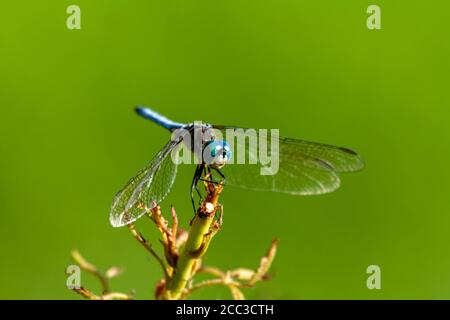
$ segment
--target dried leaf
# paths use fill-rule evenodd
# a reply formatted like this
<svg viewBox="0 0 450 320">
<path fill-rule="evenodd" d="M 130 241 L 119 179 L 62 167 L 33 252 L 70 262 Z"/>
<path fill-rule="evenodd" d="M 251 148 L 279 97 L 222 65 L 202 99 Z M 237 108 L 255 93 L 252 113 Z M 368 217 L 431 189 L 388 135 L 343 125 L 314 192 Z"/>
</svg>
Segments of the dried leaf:
<svg viewBox="0 0 450 320">
<path fill-rule="evenodd" d="M 239 280 L 247 281 L 251 280 L 254 276 L 255 275 L 255 271 L 247 268 L 239 268 L 230 271 L 232 277 Z"/>
<path fill-rule="evenodd" d="M 262 280 L 269 269 L 272 263 L 275 256 L 277 247 L 278 241 L 277 239 L 274 239 L 266 255 L 261 260 L 260 265 L 252 279 L 249 282 L 249 284 L 253 284 L 258 281 Z"/>
</svg>

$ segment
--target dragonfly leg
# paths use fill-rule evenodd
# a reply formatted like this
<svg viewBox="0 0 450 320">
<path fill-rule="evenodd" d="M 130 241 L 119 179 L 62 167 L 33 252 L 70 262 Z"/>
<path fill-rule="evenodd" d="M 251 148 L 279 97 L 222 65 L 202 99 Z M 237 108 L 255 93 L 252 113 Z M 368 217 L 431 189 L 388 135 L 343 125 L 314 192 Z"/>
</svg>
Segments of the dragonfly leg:
<svg viewBox="0 0 450 320">
<path fill-rule="evenodd" d="M 215 185 L 217 185 L 221 183 L 221 182 L 214 181 L 213 178 L 212 174 L 211 167 L 207 166 L 206 171 L 207 169 L 207 174 L 205 175 L 205 179 L 200 179 L 202 178 L 198 179 L 205 182 L 209 182 Z M 219 174 L 223 177 L 224 177 L 222 173 L 220 171 Z M 219 169 L 213 168 L 214 169 L 217 171 Z"/>
<path fill-rule="evenodd" d="M 212 178 L 211 168 L 208 165 L 206 169 L 207 173 L 205 176 L 206 180 L 204 181 L 213 182 L 214 182 Z"/>
<path fill-rule="evenodd" d="M 196 212 L 196 208 L 194 198 L 194 188 L 201 199 L 201 195 L 200 192 L 197 187 L 198 183 L 199 179 L 200 180 L 204 170 L 203 165 L 198 165 L 196 168 L 191 185 L 191 199 L 194 211 L 195 212 Z"/>
<path fill-rule="evenodd" d="M 200 181 L 207 182 L 211 183 L 215 185 L 219 185 L 221 183 L 219 182 L 213 181 L 209 179 L 207 179 L 199 178 L 198 180 Z"/>
<path fill-rule="evenodd" d="M 221 169 L 215 168 L 213 169 L 222 177 L 222 181 L 219 183 L 224 183 L 226 181 L 226 177 L 225 176 L 220 170 Z"/>
</svg>

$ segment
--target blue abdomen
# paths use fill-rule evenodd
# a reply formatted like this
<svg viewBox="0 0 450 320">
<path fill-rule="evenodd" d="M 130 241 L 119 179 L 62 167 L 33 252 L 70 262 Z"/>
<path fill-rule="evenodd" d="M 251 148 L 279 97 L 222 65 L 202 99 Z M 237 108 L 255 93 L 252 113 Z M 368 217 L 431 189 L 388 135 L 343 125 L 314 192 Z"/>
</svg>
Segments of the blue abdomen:
<svg viewBox="0 0 450 320">
<path fill-rule="evenodd" d="M 138 106 L 135 110 L 139 115 L 156 123 L 171 131 L 181 128 L 187 125 L 184 124 L 175 122 L 152 110 L 148 108 Z"/>
</svg>

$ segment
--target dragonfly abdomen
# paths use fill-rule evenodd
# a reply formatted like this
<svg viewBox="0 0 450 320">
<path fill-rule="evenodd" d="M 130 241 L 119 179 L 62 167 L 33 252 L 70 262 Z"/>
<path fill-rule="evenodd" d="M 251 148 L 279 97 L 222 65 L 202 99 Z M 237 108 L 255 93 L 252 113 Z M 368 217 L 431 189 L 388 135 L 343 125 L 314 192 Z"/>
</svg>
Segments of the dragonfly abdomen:
<svg viewBox="0 0 450 320">
<path fill-rule="evenodd" d="M 154 122 L 171 131 L 181 128 L 186 126 L 186 124 L 175 122 L 152 110 L 148 108 L 139 106 L 134 110 L 141 116 Z"/>
</svg>

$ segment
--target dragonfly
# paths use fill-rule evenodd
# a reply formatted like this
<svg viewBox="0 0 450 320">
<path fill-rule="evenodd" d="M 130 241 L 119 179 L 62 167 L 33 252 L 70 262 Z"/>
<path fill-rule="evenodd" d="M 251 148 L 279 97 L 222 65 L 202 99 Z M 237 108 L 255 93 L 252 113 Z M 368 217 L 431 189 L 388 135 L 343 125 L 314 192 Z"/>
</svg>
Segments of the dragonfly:
<svg viewBox="0 0 450 320">
<path fill-rule="evenodd" d="M 361 156 L 352 150 L 347 148 L 295 139 L 278 137 L 278 148 L 272 151 L 271 156 L 276 156 L 278 160 L 278 171 L 274 174 L 260 174 L 264 164 L 260 163 L 246 164 L 234 164 L 229 163 L 233 156 L 233 146 L 225 139 L 221 138 L 231 131 L 237 136 L 246 135 L 242 141 L 248 145 L 248 141 L 256 132 L 237 127 L 197 123 L 177 123 L 149 108 L 137 106 L 135 110 L 137 114 L 159 125 L 173 133 L 182 132 L 176 139 L 172 139 L 158 152 L 154 158 L 119 190 L 113 200 L 110 212 L 110 221 L 113 227 L 120 227 L 132 223 L 147 213 L 149 209 L 144 204 L 159 204 L 169 193 L 174 183 L 177 173 L 178 164 L 170 154 L 178 152 L 183 145 L 199 158 L 203 159 L 198 153 L 206 154 L 210 156 L 208 161 L 202 160 L 198 161 L 191 186 L 191 198 L 195 211 L 194 190 L 198 192 L 197 185 L 204 175 L 210 175 L 214 171 L 220 176 L 224 184 L 252 190 L 278 192 L 295 195 L 312 195 L 328 193 L 340 187 L 340 173 L 360 171 L 364 166 L 364 162 Z M 198 142 L 194 136 L 197 129 L 203 133 L 212 130 L 212 134 Z M 252 148 L 244 148 L 245 159 L 253 159 L 257 156 Z M 269 140 L 269 136 L 259 135 L 258 140 Z M 186 140 L 190 142 L 182 144 Z M 267 143 L 271 141 L 262 141 Z"/>
</svg>

